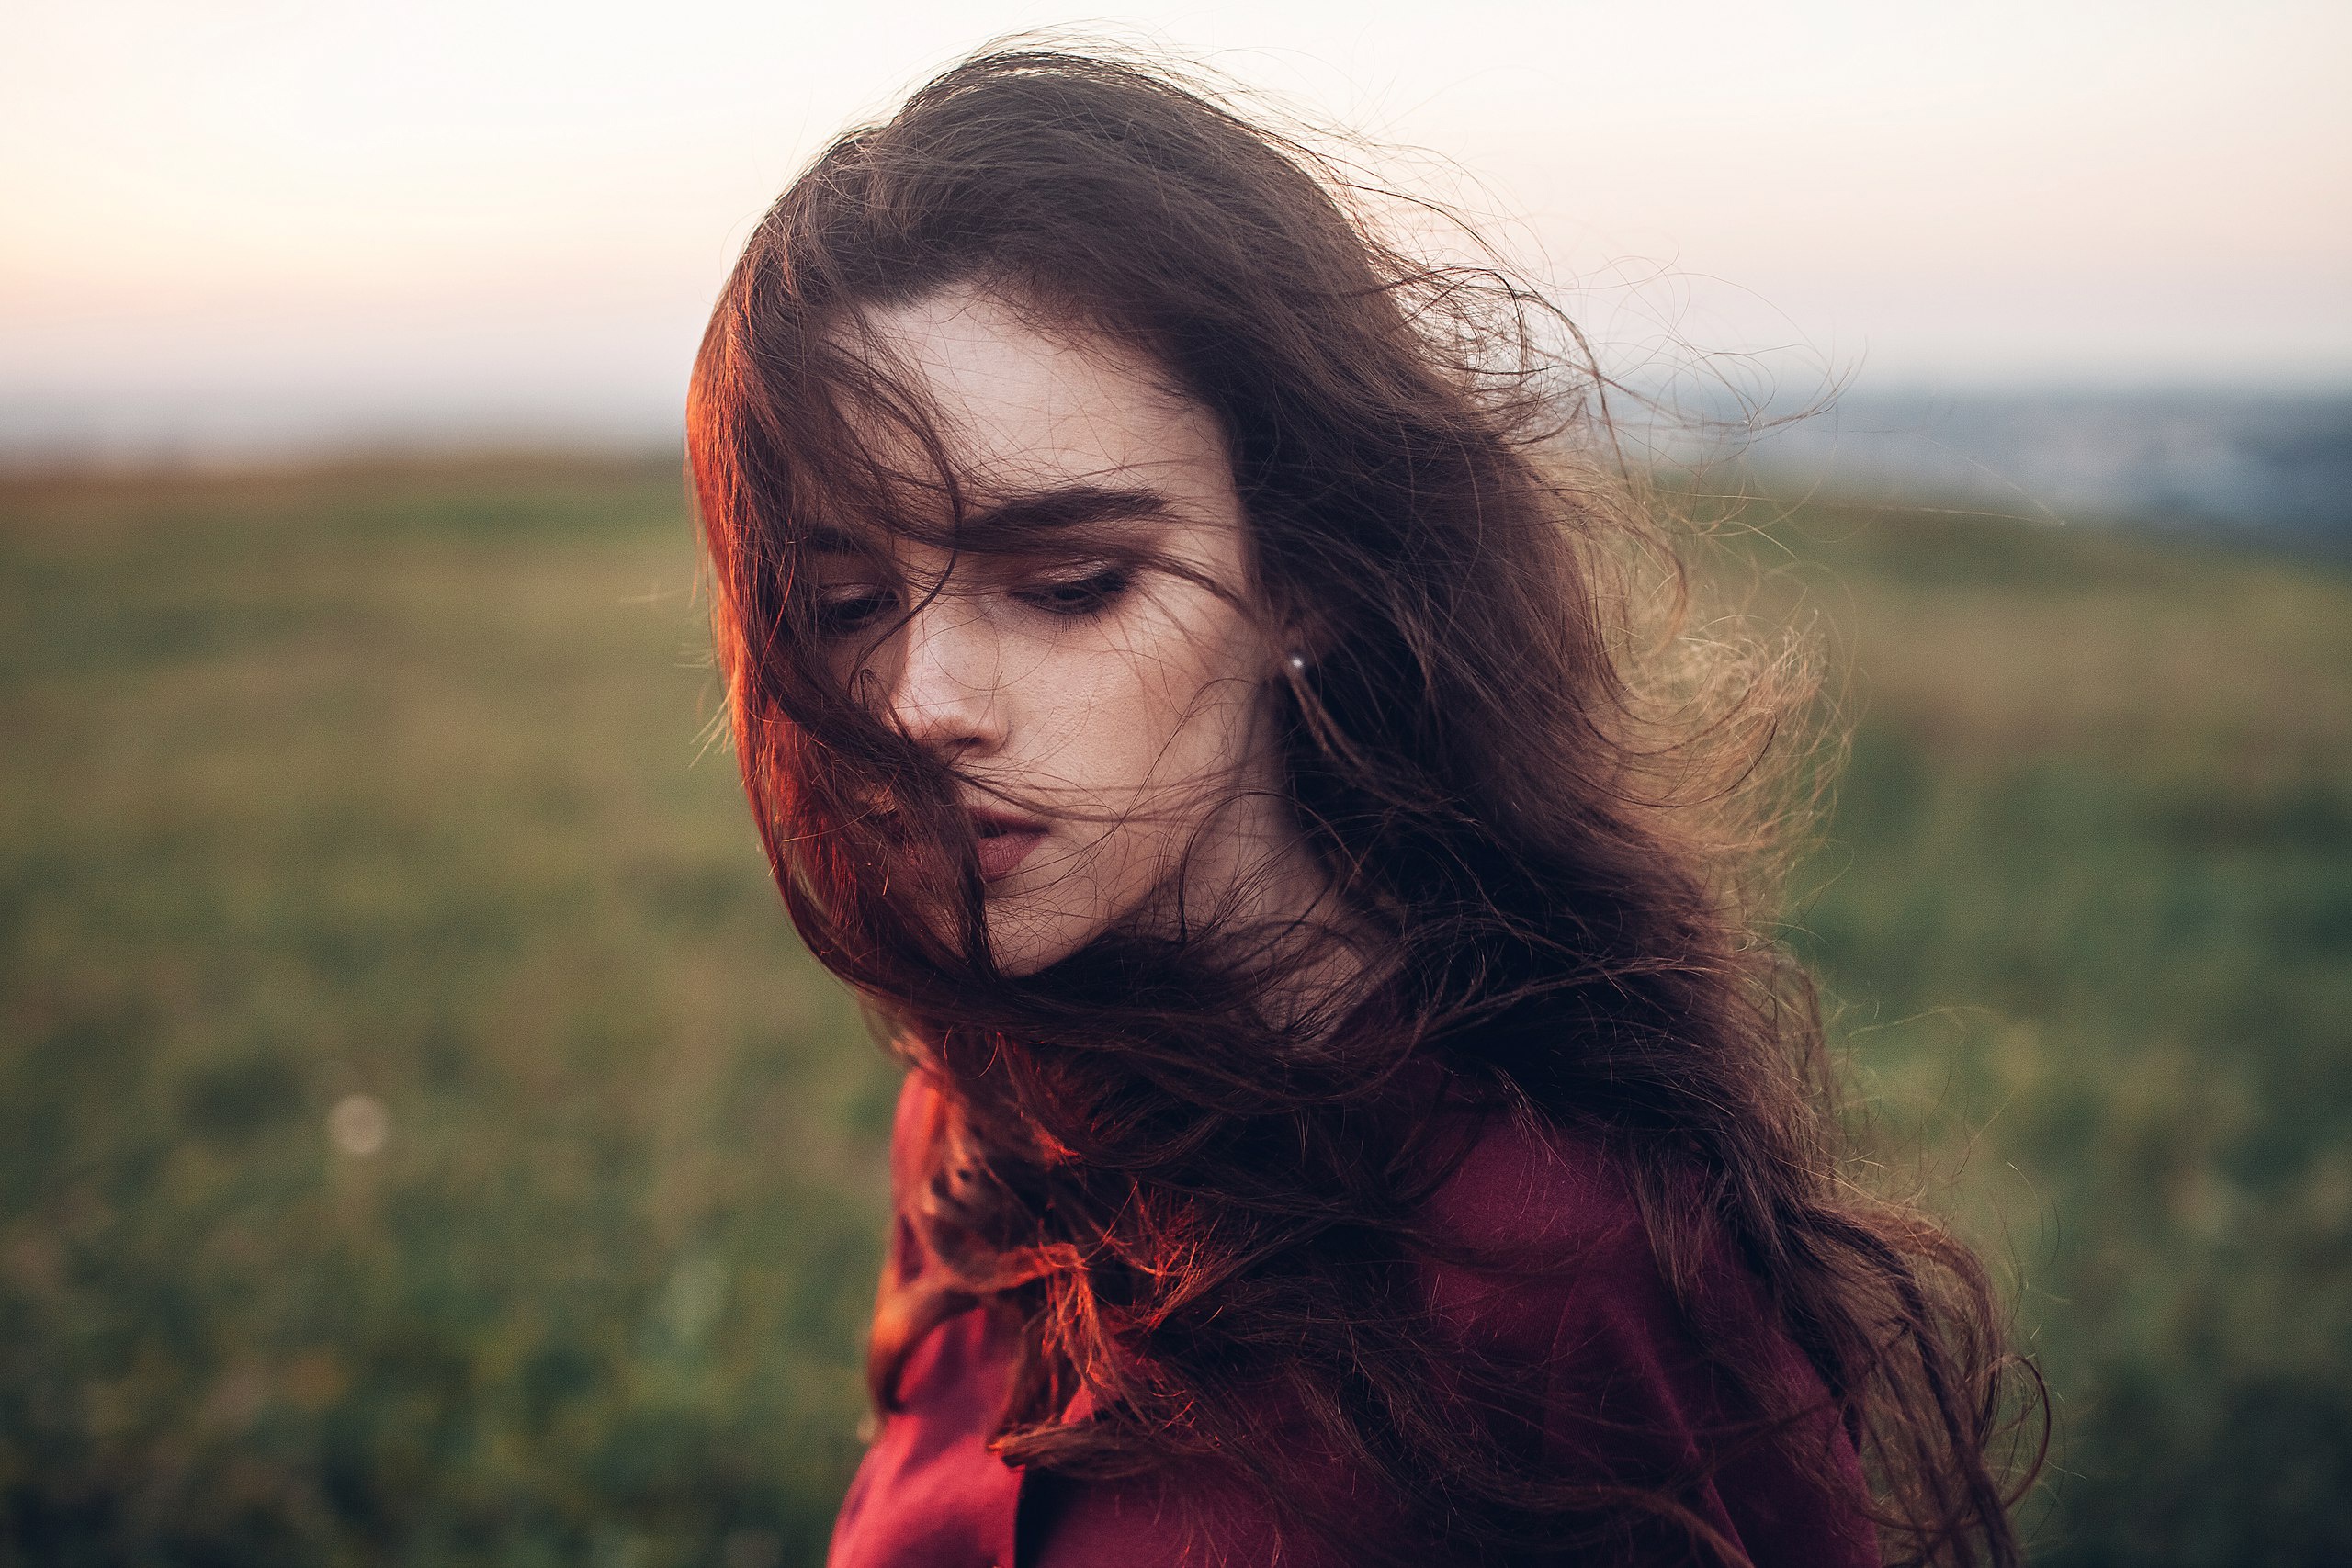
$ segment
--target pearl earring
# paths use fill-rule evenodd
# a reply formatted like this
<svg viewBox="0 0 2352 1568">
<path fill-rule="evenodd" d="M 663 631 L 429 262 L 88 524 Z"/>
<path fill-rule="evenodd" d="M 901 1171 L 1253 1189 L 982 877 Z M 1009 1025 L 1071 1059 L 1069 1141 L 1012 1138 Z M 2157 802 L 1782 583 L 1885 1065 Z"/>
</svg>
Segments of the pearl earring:
<svg viewBox="0 0 2352 1568">
<path fill-rule="evenodd" d="M 1287 657 L 1287 663 L 1291 671 L 1297 673 L 1304 673 L 1306 668 L 1306 661 L 1303 654 L 1294 653 Z"/>
</svg>

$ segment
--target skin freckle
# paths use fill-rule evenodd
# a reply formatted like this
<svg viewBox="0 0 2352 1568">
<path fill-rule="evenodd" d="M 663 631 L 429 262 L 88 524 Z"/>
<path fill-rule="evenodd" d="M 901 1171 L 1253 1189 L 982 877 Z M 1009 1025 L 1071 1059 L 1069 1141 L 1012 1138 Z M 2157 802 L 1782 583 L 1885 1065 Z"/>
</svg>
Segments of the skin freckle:
<svg viewBox="0 0 2352 1568">
<path fill-rule="evenodd" d="M 1113 491 L 1150 497 L 1149 550 L 1182 570 L 1146 570 L 1095 612 L 1060 615 L 1023 600 L 1023 571 L 910 540 L 897 544 L 896 575 L 915 585 L 901 622 L 845 676 L 906 733 L 954 763 L 981 810 L 1011 806 L 1044 829 L 1017 868 L 990 881 L 987 925 L 997 963 L 1017 974 L 1065 957 L 1107 926 L 1173 897 L 1199 908 L 1247 884 L 1258 916 L 1312 901 L 1320 889 L 1295 830 L 1277 809 L 1278 767 L 1263 695 L 1278 658 L 1247 603 L 1246 525 L 1219 430 L 1205 410 L 1173 398 L 1138 358 L 1105 338 L 1081 344 L 1048 337 L 989 295 L 957 288 L 872 316 L 865 324 L 888 355 L 919 377 L 917 389 L 940 413 L 953 459 L 985 511 L 992 495 Z M 1165 886 L 1182 866 L 1182 888 Z"/>
</svg>

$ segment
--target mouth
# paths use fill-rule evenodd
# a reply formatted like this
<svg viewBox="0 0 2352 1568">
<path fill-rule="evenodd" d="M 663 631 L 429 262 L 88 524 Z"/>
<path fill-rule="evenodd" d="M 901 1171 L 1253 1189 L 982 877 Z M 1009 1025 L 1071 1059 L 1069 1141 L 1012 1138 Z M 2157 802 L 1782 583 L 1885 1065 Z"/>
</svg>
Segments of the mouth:
<svg viewBox="0 0 2352 1568">
<path fill-rule="evenodd" d="M 976 836 L 980 873 L 984 881 L 994 883 L 1010 875 L 1044 840 L 1046 830 L 1043 825 L 1028 819 L 975 810 L 971 815 Z"/>
</svg>

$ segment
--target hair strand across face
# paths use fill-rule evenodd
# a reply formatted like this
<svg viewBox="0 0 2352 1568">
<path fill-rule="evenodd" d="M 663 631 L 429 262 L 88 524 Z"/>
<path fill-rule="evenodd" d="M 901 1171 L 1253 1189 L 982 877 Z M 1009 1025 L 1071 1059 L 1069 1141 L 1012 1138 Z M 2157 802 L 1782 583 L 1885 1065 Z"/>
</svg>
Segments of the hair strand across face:
<svg viewBox="0 0 2352 1568">
<path fill-rule="evenodd" d="M 1409 1555 L 1416 1537 L 1317 1503 L 1270 1411 L 1288 1411 L 1471 1560 L 1740 1559 L 1686 1506 L 1688 1476 L 1571 1487 L 1489 1439 L 1464 1409 L 1504 1393 L 1441 1374 L 1408 1266 L 1445 1242 L 1418 1217 L 1461 1112 L 1578 1129 L 1630 1170 L 1660 1267 L 1704 1339 L 1706 1258 L 1729 1247 L 1863 1445 L 1888 1551 L 1906 1562 L 2017 1562 L 2003 1450 L 2022 1407 L 1982 1264 L 1919 1213 L 1865 1195 L 1845 1174 L 1811 989 L 1767 931 L 1768 852 L 1802 817 L 1803 794 L 1774 782 L 1809 695 L 1800 663 L 1684 635 L 1675 554 L 1613 454 L 1599 379 L 1576 363 L 1574 326 L 1499 266 L 1442 267 L 1383 240 L 1335 168 L 1162 66 L 1018 47 L 973 57 L 818 156 L 757 227 L 719 301 L 695 367 L 689 417 L 692 479 L 712 567 L 717 642 L 747 792 L 787 908 L 815 954 L 866 998 L 943 1093 L 911 1219 L 940 1266 L 884 1291 L 871 1349 L 878 1401 L 927 1329 L 978 1303 L 1017 1337 L 1020 1375 L 994 1441 L 1008 1459 L 1080 1477 L 1209 1461 L 1238 1469 L 1295 1518 L 1372 1561 Z M 1216 907 L 1118 923 L 1034 974 L 999 966 L 962 779 L 845 687 L 815 590 L 817 552 L 923 547 L 951 552 L 1070 548 L 1154 508 L 1118 485 L 1003 499 L 958 468 L 953 434 L 872 323 L 956 292 L 987 298 L 1045 332 L 1113 343 L 1215 422 L 1246 524 L 1251 614 L 1281 634 L 1265 682 L 1281 797 L 1329 891 L 1315 909 L 1268 922 Z M 1758 1442 L 1792 1442 L 1804 1412 L 1725 1353 Z M 1080 1384 L 1096 1393 L 1095 1419 L 1058 1419 Z"/>
</svg>

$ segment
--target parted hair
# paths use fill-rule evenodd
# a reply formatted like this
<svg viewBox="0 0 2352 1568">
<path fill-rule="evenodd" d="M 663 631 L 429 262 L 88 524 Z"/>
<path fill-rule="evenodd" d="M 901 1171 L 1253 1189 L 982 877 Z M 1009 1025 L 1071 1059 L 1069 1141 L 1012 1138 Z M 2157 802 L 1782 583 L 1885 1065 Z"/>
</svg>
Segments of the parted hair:
<svg viewBox="0 0 2352 1568">
<path fill-rule="evenodd" d="M 1448 1366 L 1409 1286 L 1413 1263 L 1450 1245 L 1423 1227 L 1439 1098 L 1597 1137 L 1629 1174 L 1664 1279 L 1686 1303 L 1713 1248 L 1736 1257 L 1860 1442 L 1890 1562 L 2018 1562 L 2008 1513 L 2038 1399 L 1978 1258 L 1926 1213 L 1859 1185 L 1839 1132 L 1816 1000 L 1771 926 L 1777 851 L 1804 822 L 1792 739 L 1811 710 L 1804 664 L 1763 640 L 1694 636 L 1662 509 L 1610 456 L 1607 389 L 1563 312 L 1498 264 L 1442 265 L 1418 255 L 1345 166 L 1188 73 L 1131 54 L 1015 44 L 971 57 L 818 154 L 757 226 L 721 295 L 694 369 L 689 469 L 710 564 L 716 641 L 742 776 L 778 886 L 808 946 L 856 989 L 942 1094 L 905 1206 L 933 1266 L 885 1281 L 870 1339 L 873 1397 L 887 1411 L 910 1349 L 946 1316 L 983 1305 L 1019 1346 L 1012 1391 L 991 1440 L 1007 1460 L 1080 1478 L 1214 1463 L 1261 1490 L 1282 1517 L 1370 1562 L 1406 1549 L 1291 1483 L 1296 1420 L 1465 1561 L 1737 1561 L 1683 1503 L 1688 1476 L 1563 1481 L 1475 1420 L 1476 1373 Z M 974 843 L 954 772 L 846 690 L 824 651 L 797 553 L 820 529 L 883 528 L 982 549 L 1038 543 L 958 536 L 967 494 L 934 419 L 864 330 L 865 313 L 957 287 L 985 288 L 1059 331 L 1102 333 L 1129 345 L 1220 423 L 1249 525 L 1251 606 L 1312 654 L 1268 677 L 1290 806 L 1332 889 L 1329 921 L 1270 935 L 1210 912 L 1111 931 L 1038 975 L 1007 976 L 990 959 Z M 1781 1440 L 1803 1412 L 1726 1358 L 1760 1442 Z M 1338 944 L 1350 979 L 1298 1006 L 1300 965 Z M 1059 1418 L 1082 1384 L 1095 1414 Z"/>
</svg>

